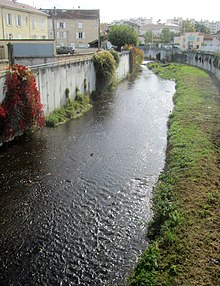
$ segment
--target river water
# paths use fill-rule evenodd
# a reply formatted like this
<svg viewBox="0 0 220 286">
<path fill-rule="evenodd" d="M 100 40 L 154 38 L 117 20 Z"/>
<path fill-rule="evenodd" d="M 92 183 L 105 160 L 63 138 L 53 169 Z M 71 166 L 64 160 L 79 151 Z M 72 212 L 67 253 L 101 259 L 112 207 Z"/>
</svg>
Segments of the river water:
<svg viewBox="0 0 220 286">
<path fill-rule="evenodd" d="M 20 139 L 17 143 L 0 151 L 0 285 L 54 286 L 59 285 L 96 285 L 121 286 L 126 285 L 126 280 L 140 255 L 147 246 L 146 225 L 152 215 L 151 207 L 152 189 L 164 165 L 165 157 L 168 116 L 173 107 L 172 98 L 175 88 L 174 82 L 160 79 L 144 66 L 142 73 L 133 82 L 125 81 L 120 84 L 115 92 L 93 100 L 93 108 L 80 119 L 71 121 L 54 129 L 45 129 Z"/>
</svg>

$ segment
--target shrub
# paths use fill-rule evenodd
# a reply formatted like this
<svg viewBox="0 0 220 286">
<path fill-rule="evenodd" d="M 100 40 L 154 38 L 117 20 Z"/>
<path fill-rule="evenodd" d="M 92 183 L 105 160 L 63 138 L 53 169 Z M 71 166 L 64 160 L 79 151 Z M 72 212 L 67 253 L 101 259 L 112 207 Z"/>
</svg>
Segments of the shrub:
<svg viewBox="0 0 220 286">
<path fill-rule="evenodd" d="M 132 46 L 128 48 L 130 50 L 131 56 L 131 69 L 132 73 L 134 73 L 138 72 L 139 69 L 144 59 L 144 54 L 142 50 L 136 47 Z"/>
<path fill-rule="evenodd" d="M 103 85 L 107 85 L 111 83 L 113 78 L 114 73 L 116 68 L 116 64 L 113 55 L 108 51 L 99 51 L 93 56 L 93 60 L 95 68 L 97 79 L 97 83 Z"/>
<path fill-rule="evenodd" d="M 116 67 L 116 69 L 119 65 L 120 60 L 120 56 L 118 52 L 113 49 L 111 49 L 110 52 L 114 58 Z"/>
<path fill-rule="evenodd" d="M 0 107 L 0 128 L 1 132 L 0 134 L 3 142 L 14 136 L 18 133 L 23 132 L 28 129 L 34 126 L 43 126 L 45 123 L 45 118 L 43 112 L 43 107 L 40 101 L 40 95 L 36 85 L 35 77 L 34 76 L 30 69 L 25 66 L 16 65 L 10 66 L 6 74 L 6 80 L 4 88 L 5 97 Z"/>
</svg>

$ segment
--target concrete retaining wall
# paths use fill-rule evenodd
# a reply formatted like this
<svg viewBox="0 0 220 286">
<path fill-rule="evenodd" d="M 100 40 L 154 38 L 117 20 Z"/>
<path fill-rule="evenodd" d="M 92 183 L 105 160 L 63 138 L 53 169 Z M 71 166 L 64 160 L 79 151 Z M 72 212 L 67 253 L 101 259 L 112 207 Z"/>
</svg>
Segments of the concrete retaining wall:
<svg viewBox="0 0 220 286">
<path fill-rule="evenodd" d="M 204 52 L 198 51 L 181 51 L 178 49 L 155 48 L 153 48 L 143 47 L 142 49 L 144 52 L 145 57 L 149 59 L 154 59 L 168 61 L 174 61 L 198 67 L 212 73 L 213 74 L 220 80 L 220 61 L 218 58 L 217 63 L 215 57 L 217 56 L 213 53 Z"/>
<path fill-rule="evenodd" d="M 62 106 L 66 103 L 66 89 L 70 90 L 69 97 L 74 99 L 76 95 L 76 90 L 79 90 L 82 94 L 89 93 L 95 90 L 95 86 L 96 80 L 94 67 L 93 63 L 90 59 L 77 62 L 68 62 L 60 64 L 56 63 L 49 65 L 42 66 L 32 69 L 36 76 L 36 80 L 39 91 L 41 95 L 41 102 L 44 106 L 44 109 L 46 116 L 54 110 Z"/>
<path fill-rule="evenodd" d="M 76 90 L 79 90 L 81 94 L 92 93 L 96 88 L 96 76 L 93 62 L 90 55 L 88 58 L 85 57 L 76 61 L 76 59 L 63 62 L 52 63 L 38 66 L 31 68 L 34 73 L 36 77 L 36 81 L 39 91 L 41 95 L 41 102 L 44 106 L 44 110 L 46 115 L 50 113 L 55 109 L 59 108 L 66 103 L 66 94 L 65 92 L 67 88 L 70 90 L 69 96 L 70 98 L 74 99 L 76 95 Z M 124 52 L 119 56 L 121 57 L 120 61 L 119 66 L 116 72 L 116 77 L 118 81 L 120 81 L 125 78 L 126 78 L 130 71 L 129 58 L 129 52 Z M 3 92 L 3 88 L 5 80 L 5 76 L 0 76 L 0 101 L 1 103 L 4 97 Z"/>
</svg>

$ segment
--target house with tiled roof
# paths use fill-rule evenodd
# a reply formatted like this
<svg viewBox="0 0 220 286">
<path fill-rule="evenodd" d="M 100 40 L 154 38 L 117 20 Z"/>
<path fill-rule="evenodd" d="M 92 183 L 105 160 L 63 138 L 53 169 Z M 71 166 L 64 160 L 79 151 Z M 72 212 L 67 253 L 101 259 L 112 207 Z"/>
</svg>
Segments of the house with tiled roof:
<svg viewBox="0 0 220 286">
<path fill-rule="evenodd" d="M 47 14 L 31 6 L 24 4 L 18 2 L 14 0 L 13 1 L 7 0 L 0 0 L 0 13 L 1 17 L 0 26 L 0 39 L 4 40 L 5 39 L 48 39 L 48 21 L 47 23 L 48 16 Z"/>
<path fill-rule="evenodd" d="M 79 9 L 75 10 L 69 9 L 43 9 L 42 11 L 50 15 L 49 20 L 49 38 L 54 38 L 57 46 L 74 46 L 80 48 L 84 47 L 88 47 L 88 43 L 98 39 L 100 31 L 100 15 L 99 10 L 83 10 Z"/>
</svg>

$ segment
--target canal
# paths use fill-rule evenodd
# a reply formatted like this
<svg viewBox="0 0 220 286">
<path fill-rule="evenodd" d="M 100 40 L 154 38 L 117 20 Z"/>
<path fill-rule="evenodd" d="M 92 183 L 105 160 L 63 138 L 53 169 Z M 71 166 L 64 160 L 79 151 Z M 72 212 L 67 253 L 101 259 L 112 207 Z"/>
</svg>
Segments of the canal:
<svg viewBox="0 0 220 286">
<path fill-rule="evenodd" d="M 93 108 L 80 119 L 71 121 L 54 129 L 45 128 L 21 139 L 11 146 L 0 150 L 0 285 L 15 286 L 50 285 L 57 286 L 76 285 L 125 286 L 127 278 L 140 255 L 147 246 L 146 225 L 152 215 L 151 207 L 152 189 L 164 165 L 167 139 L 167 120 L 173 106 L 172 97 L 175 91 L 175 82 L 160 79 L 143 65 L 143 71 L 133 82 L 125 81 L 120 84 L 115 92 L 93 100 Z"/>
</svg>

